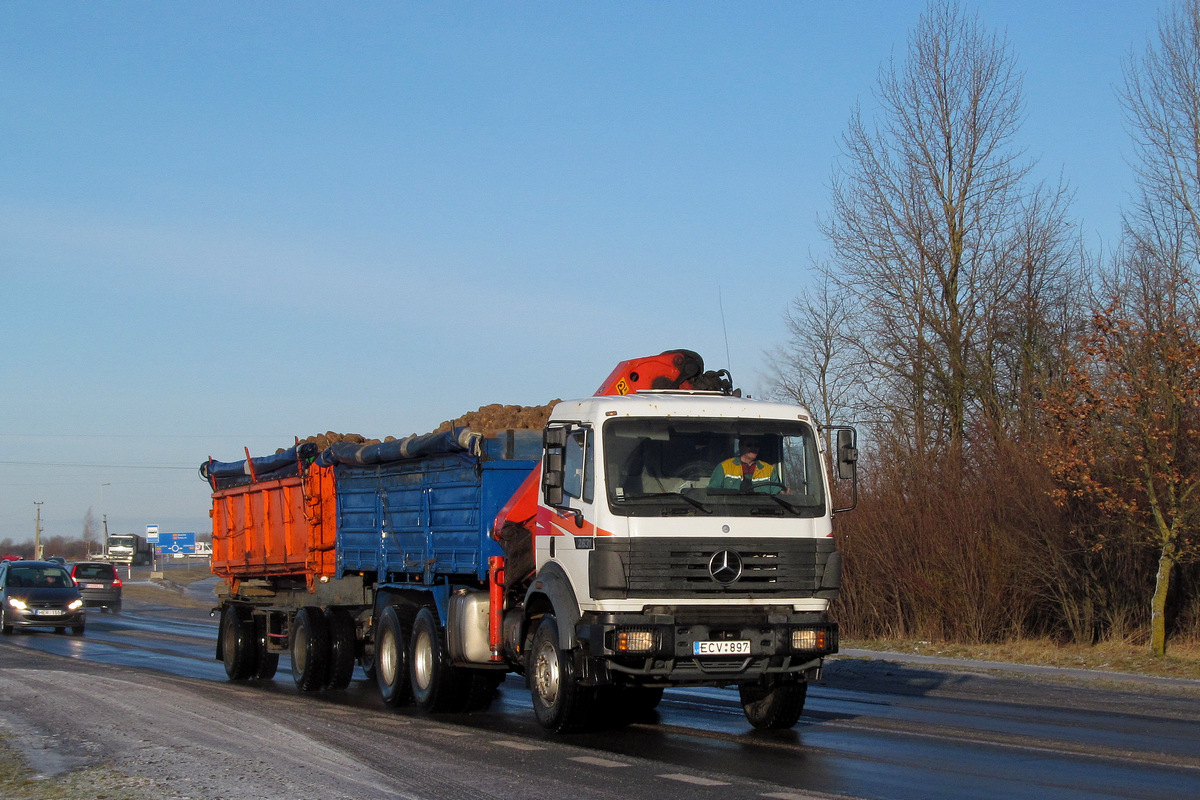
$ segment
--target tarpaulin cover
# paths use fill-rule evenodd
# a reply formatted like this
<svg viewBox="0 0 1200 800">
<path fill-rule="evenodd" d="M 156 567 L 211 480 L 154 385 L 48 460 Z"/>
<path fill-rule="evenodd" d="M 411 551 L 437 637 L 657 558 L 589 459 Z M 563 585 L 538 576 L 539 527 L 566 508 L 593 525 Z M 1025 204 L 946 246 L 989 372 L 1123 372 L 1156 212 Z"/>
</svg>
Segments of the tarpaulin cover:
<svg viewBox="0 0 1200 800">
<path fill-rule="evenodd" d="M 253 474 L 261 478 L 269 477 L 278 471 L 296 467 L 298 461 L 312 459 L 318 455 L 317 444 L 306 442 L 294 446 L 279 453 L 250 459 L 249 463 L 245 460 L 231 462 L 207 461 L 201 464 L 200 473 L 204 479 L 247 478 L 251 475 L 251 465 L 253 469 Z"/>
<path fill-rule="evenodd" d="M 322 451 L 316 462 L 319 466 L 331 466 L 337 464 L 352 466 L 367 466 L 440 454 L 466 452 L 478 455 L 480 435 L 462 426 L 450 431 L 409 436 L 403 439 L 365 445 L 342 442 L 336 443 Z"/>
</svg>

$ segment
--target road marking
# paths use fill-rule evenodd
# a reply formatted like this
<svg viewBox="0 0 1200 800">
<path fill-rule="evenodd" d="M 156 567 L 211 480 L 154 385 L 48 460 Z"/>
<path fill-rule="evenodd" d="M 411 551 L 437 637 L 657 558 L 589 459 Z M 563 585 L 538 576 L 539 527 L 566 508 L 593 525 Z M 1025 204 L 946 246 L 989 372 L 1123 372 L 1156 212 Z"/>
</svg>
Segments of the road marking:
<svg viewBox="0 0 1200 800">
<path fill-rule="evenodd" d="M 468 732 L 446 728 L 427 727 L 423 729 L 425 732 L 438 734 L 448 736 L 471 736 L 472 734 Z"/>
<path fill-rule="evenodd" d="M 595 757 L 573 757 L 568 760 L 591 765 L 610 768 L 617 767 L 625 767 L 630 765 L 626 763 Z"/>
<path fill-rule="evenodd" d="M 790 793 L 764 793 L 761 797 L 771 798 L 774 800 L 814 800 L 814 795 Z"/>
<path fill-rule="evenodd" d="M 548 748 L 542 746 L 516 741 L 497 741 L 495 744 L 513 749 L 527 751 L 544 750 Z"/>
<path fill-rule="evenodd" d="M 725 782 L 694 776 L 682 774 L 663 774 L 656 777 L 702 786 L 727 786 L 732 784 Z"/>
</svg>

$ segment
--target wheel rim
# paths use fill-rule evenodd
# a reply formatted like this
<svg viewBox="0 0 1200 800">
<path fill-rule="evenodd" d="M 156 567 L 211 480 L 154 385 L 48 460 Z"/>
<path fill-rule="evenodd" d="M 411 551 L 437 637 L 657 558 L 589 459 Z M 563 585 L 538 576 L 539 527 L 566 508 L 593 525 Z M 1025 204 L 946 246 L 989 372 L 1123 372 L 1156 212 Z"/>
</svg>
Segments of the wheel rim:
<svg viewBox="0 0 1200 800">
<path fill-rule="evenodd" d="M 423 691 L 431 685 L 433 670 L 433 656 L 431 639 L 427 631 L 421 630 L 415 638 L 413 651 L 414 663 L 414 680 Z"/>
<path fill-rule="evenodd" d="M 384 632 L 379 643 L 379 674 L 385 685 L 390 685 L 395 681 L 397 656 L 396 649 L 396 640 L 394 634 L 389 630 Z"/>
<path fill-rule="evenodd" d="M 236 633 L 234 629 L 236 622 L 234 618 L 230 617 L 227 621 L 224 632 L 223 639 L 223 647 L 224 659 L 226 663 L 231 663 L 235 660 L 236 639 Z"/>
<path fill-rule="evenodd" d="M 292 656 L 296 671 L 302 673 L 306 670 L 307 664 L 307 634 L 304 627 L 300 626 L 294 635 L 293 643 Z"/>
<path fill-rule="evenodd" d="M 555 649 L 551 643 L 547 642 L 543 644 L 536 654 L 534 673 L 534 680 L 539 696 L 547 706 L 553 706 L 557 699 L 561 680 L 559 663 Z"/>
</svg>

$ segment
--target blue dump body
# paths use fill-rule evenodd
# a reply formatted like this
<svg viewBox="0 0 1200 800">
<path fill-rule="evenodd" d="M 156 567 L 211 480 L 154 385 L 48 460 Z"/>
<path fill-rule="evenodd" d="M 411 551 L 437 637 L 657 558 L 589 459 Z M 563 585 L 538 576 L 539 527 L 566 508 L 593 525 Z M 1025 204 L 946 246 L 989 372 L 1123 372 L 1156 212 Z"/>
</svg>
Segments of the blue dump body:
<svg viewBox="0 0 1200 800">
<path fill-rule="evenodd" d="M 369 465 L 334 464 L 337 488 L 337 561 L 339 578 L 348 573 L 376 573 L 380 584 L 429 588 L 436 586 L 448 591 L 451 585 L 487 580 L 488 557 L 502 555 L 500 547 L 490 536 L 490 528 L 498 512 L 537 465 L 541 454 L 541 431 L 518 430 L 479 440 L 478 452 L 462 451 Z"/>
</svg>

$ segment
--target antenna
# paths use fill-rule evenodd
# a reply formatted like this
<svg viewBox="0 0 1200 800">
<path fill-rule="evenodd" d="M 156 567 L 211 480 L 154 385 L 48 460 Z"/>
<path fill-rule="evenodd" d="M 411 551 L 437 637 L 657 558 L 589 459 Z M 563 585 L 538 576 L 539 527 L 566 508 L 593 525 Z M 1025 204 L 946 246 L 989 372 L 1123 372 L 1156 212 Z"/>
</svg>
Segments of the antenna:
<svg viewBox="0 0 1200 800">
<path fill-rule="evenodd" d="M 725 343 L 726 359 L 726 369 L 732 372 L 732 366 L 729 351 L 729 342 L 723 307 L 722 295 L 720 286 L 718 286 L 718 297 L 719 307 Z"/>
</svg>

